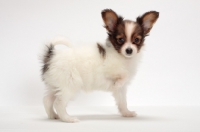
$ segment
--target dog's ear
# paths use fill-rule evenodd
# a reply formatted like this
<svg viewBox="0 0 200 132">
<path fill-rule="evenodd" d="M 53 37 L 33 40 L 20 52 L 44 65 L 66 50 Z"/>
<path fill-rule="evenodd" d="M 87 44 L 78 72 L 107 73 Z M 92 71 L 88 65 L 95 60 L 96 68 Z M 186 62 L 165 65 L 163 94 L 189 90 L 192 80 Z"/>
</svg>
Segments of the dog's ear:
<svg viewBox="0 0 200 132">
<path fill-rule="evenodd" d="M 142 27 L 144 31 L 144 34 L 147 35 L 150 31 L 153 26 L 154 22 L 155 23 L 159 16 L 159 12 L 154 11 L 150 11 L 148 12 L 147 12 L 141 16 L 137 17 L 137 23 L 139 23 Z"/>
<path fill-rule="evenodd" d="M 109 9 L 106 9 L 101 12 L 102 18 L 105 24 L 105 28 L 109 31 L 107 32 L 113 32 L 115 29 L 118 23 L 118 22 L 123 20 L 123 18 L 118 16 L 113 10 Z"/>
</svg>

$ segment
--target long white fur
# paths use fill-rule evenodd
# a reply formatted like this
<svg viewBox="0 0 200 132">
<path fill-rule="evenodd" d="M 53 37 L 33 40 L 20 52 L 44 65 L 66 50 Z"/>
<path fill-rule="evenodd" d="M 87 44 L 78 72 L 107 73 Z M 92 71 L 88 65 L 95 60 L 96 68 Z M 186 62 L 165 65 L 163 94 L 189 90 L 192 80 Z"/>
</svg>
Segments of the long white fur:
<svg viewBox="0 0 200 132">
<path fill-rule="evenodd" d="M 127 109 L 126 96 L 126 87 L 129 82 L 136 72 L 139 59 L 140 61 L 142 50 L 140 53 L 136 54 L 131 58 L 127 58 L 118 53 L 111 44 L 107 39 L 106 44 L 101 45 L 106 51 L 106 55 L 103 59 L 97 48 L 97 44 L 93 44 L 93 46 L 72 48 L 68 48 L 60 50 L 56 49 L 53 51 L 54 53 L 49 63 L 50 65 L 48 70 L 43 74 L 43 78 L 45 83 L 47 87 L 47 94 L 44 98 L 44 105 L 49 118 L 54 119 L 59 118 L 65 122 L 75 122 L 80 121 L 76 118 L 72 117 L 67 114 L 66 110 L 66 106 L 70 99 L 74 96 L 81 90 L 88 91 L 99 90 L 108 91 L 112 92 L 118 106 L 119 110 L 123 116 L 136 116 L 135 112 L 130 111 Z M 68 42 L 63 39 L 55 39 L 51 44 L 55 45 L 63 43 L 68 46 Z M 55 107 L 56 113 L 54 110 Z"/>
</svg>

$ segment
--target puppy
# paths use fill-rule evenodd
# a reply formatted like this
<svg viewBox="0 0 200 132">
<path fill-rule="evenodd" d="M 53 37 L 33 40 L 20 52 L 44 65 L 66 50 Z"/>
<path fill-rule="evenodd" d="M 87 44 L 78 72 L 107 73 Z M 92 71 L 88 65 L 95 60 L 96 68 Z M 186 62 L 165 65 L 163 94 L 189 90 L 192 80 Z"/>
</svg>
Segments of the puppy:
<svg viewBox="0 0 200 132">
<path fill-rule="evenodd" d="M 78 122 L 78 119 L 70 116 L 66 111 L 66 106 L 70 99 L 74 96 L 81 90 L 87 91 L 100 90 L 112 92 L 113 96 L 115 99 L 120 113 L 125 117 L 132 117 L 136 116 L 136 113 L 128 110 L 127 106 L 126 95 L 126 88 L 128 84 L 136 73 L 137 66 L 141 56 L 145 38 L 152 28 L 159 16 L 159 13 L 155 11 L 151 11 L 147 12 L 141 16 L 137 17 L 136 22 L 129 20 L 125 20 L 120 16 L 116 14 L 112 9 L 106 9 L 101 12 L 102 18 L 104 22 L 108 33 L 108 37 L 105 44 L 101 44 L 97 43 L 92 45 L 88 47 L 76 48 L 70 48 L 59 50 L 55 49 L 55 45 L 59 44 L 63 44 L 69 47 L 69 43 L 63 39 L 57 39 L 53 41 L 46 46 L 46 50 L 43 56 L 43 60 L 42 77 L 46 85 L 47 89 L 47 93 L 43 100 L 45 109 L 47 114 L 50 119 L 55 119 L 59 118 L 65 122 Z M 55 107 L 56 113 L 54 110 Z"/>
</svg>

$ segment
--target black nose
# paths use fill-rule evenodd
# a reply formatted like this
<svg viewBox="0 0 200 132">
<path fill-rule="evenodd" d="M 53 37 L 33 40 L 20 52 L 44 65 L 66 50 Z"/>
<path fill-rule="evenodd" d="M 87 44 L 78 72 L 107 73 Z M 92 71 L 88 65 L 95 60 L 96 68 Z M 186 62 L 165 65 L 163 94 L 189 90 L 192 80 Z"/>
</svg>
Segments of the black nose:
<svg viewBox="0 0 200 132">
<path fill-rule="evenodd" d="M 132 54 L 132 49 L 131 48 L 127 48 L 126 51 L 127 54 Z"/>
</svg>

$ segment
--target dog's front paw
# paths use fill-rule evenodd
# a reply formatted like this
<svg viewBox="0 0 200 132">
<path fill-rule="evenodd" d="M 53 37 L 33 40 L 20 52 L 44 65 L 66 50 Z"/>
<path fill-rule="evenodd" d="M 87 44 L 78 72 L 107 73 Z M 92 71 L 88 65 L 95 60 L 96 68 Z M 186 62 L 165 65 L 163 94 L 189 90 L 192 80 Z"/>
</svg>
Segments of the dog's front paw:
<svg viewBox="0 0 200 132">
<path fill-rule="evenodd" d="M 133 111 L 124 111 L 120 113 L 123 115 L 121 116 L 126 117 L 134 117 L 138 115 Z"/>
</svg>

